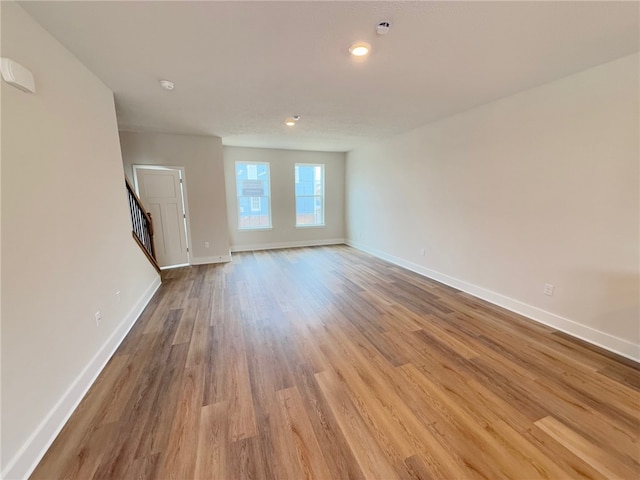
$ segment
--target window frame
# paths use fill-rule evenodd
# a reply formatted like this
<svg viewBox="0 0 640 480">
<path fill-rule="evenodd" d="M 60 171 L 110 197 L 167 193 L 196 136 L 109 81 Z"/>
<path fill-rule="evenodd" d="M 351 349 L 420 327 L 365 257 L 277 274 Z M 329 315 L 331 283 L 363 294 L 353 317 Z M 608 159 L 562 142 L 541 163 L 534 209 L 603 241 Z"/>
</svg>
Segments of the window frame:
<svg viewBox="0 0 640 480">
<path fill-rule="evenodd" d="M 258 161 L 234 161 L 234 174 L 237 216 L 237 227 L 239 231 L 269 230 L 272 229 L 271 189 L 271 173 L 270 162 Z M 265 189 L 268 195 L 259 196 L 251 195 L 241 195 L 240 184 L 238 177 L 238 171 L 240 165 L 244 165 L 248 175 L 249 170 L 248 166 L 256 165 L 256 172 L 261 165 L 266 166 L 267 182 L 267 188 Z M 267 209 L 266 213 L 268 225 L 258 225 L 242 226 L 242 213 L 248 212 L 241 212 L 241 198 L 245 198 L 249 199 L 249 214 L 253 213 L 253 198 L 258 198 L 262 210 L 263 204 L 263 199 L 266 199 L 266 203 Z M 248 178 L 246 180 L 254 180 Z"/>
<path fill-rule="evenodd" d="M 250 211 L 253 212 L 260 212 L 262 209 L 262 197 L 249 197 L 250 199 Z"/>
<path fill-rule="evenodd" d="M 295 224 L 295 228 L 322 228 L 326 227 L 326 168 L 325 164 L 319 163 L 295 163 L 294 168 L 294 204 Z M 299 181 L 299 174 L 298 167 L 321 167 L 321 195 L 296 195 L 296 184 L 300 183 Z M 298 198 L 316 198 L 321 197 L 322 209 L 322 223 L 306 224 L 298 224 Z"/>
</svg>

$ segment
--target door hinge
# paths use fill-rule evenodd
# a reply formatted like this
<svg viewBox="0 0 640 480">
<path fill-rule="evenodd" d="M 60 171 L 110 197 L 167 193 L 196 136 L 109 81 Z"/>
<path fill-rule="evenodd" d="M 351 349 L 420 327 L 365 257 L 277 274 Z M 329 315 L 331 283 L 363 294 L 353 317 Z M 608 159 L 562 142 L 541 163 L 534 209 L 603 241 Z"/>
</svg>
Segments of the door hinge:
<svg viewBox="0 0 640 480">
<path fill-rule="evenodd" d="M 186 251 L 189 252 L 189 248 L 187 246 Z"/>
<path fill-rule="evenodd" d="M 186 214 L 183 214 L 183 218 L 186 219 Z"/>
<path fill-rule="evenodd" d="M 181 180 L 180 178 L 179 181 L 182 185 L 183 182 L 182 178 Z"/>
</svg>

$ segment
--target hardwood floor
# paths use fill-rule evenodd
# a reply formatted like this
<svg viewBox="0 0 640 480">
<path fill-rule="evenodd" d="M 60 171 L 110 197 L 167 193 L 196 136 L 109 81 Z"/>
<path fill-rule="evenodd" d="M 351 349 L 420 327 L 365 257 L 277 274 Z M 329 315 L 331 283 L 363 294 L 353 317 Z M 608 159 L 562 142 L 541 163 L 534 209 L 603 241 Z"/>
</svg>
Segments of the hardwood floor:
<svg viewBox="0 0 640 480">
<path fill-rule="evenodd" d="M 32 475 L 33 479 L 431 479 L 640 478 L 640 372 L 638 365 L 441 284 L 434 282 L 345 246 L 234 254 L 234 263 L 182 268 L 166 272 L 161 288 Z"/>
</svg>

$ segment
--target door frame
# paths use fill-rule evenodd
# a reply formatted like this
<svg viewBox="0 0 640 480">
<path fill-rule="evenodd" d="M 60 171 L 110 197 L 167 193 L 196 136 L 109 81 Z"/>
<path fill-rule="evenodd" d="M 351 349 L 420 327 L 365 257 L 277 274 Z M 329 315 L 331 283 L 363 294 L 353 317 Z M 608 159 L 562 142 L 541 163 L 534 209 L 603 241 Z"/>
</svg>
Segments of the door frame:
<svg viewBox="0 0 640 480">
<path fill-rule="evenodd" d="M 181 191 L 185 216 L 185 232 L 188 250 L 187 253 L 187 265 L 191 265 L 192 255 L 193 251 L 191 241 L 191 232 L 189 208 L 187 198 L 188 198 L 186 177 L 185 172 L 185 167 L 180 166 L 156 165 L 154 164 L 133 164 L 132 166 L 135 192 L 139 197 L 140 196 L 137 170 L 175 170 L 180 172 L 180 177 L 182 181 L 181 186 Z M 161 269 L 174 268 L 173 265 L 169 267 L 161 267 Z"/>
</svg>

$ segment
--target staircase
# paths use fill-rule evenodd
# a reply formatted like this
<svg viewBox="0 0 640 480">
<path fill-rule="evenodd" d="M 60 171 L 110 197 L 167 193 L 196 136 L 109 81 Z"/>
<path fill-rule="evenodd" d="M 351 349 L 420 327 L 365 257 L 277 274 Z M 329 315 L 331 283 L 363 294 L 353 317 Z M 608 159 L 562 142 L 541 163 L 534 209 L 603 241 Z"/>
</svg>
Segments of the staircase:
<svg viewBox="0 0 640 480">
<path fill-rule="evenodd" d="M 132 235 L 135 241 L 145 254 L 158 273 L 162 273 L 156 259 L 153 237 L 153 224 L 150 212 L 146 212 L 140 200 L 134 190 L 129 181 L 125 178 L 126 187 L 132 223 Z"/>
</svg>

